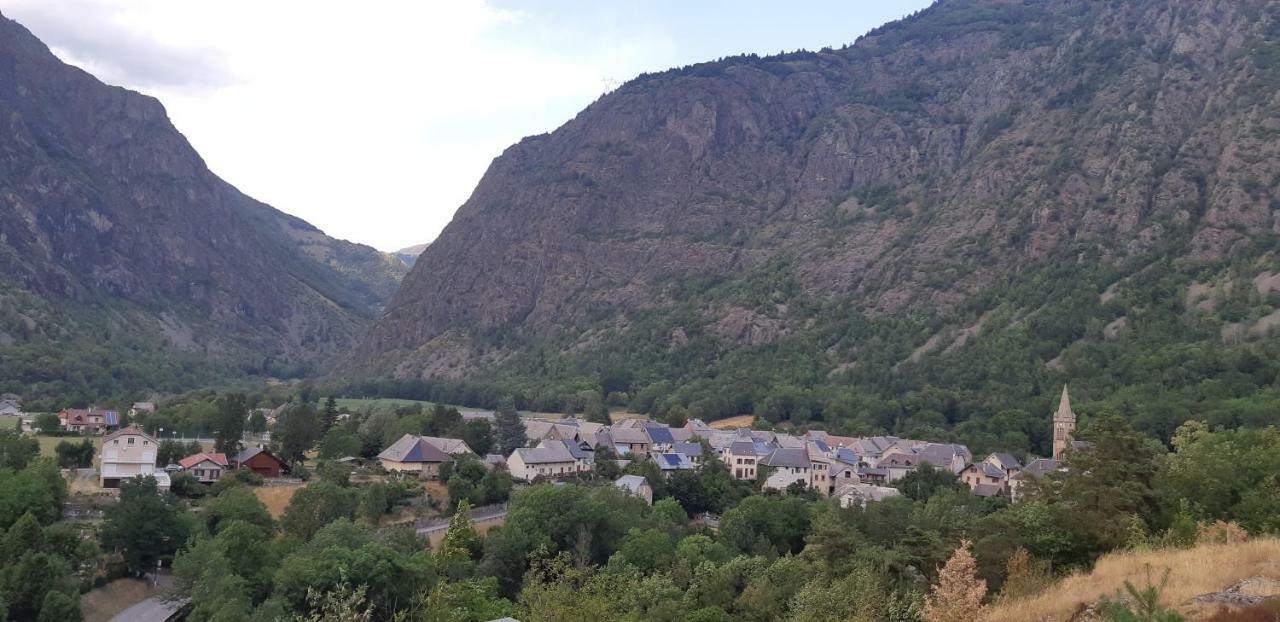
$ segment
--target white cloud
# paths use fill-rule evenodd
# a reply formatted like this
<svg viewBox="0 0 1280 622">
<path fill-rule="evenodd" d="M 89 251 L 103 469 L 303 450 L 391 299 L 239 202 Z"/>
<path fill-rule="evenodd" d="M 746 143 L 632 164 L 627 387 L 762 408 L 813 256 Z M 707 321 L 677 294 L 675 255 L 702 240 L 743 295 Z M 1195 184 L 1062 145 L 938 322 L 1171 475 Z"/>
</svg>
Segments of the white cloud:
<svg viewBox="0 0 1280 622">
<path fill-rule="evenodd" d="M 169 0 L 0 0 L 3 12 L 27 26 L 65 60 L 80 65 L 104 80 L 154 95 L 215 172 L 250 195 L 306 219 L 334 235 L 390 249 L 432 239 L 469 194 L 491 159 L 522 136 L 552 130 L 604 91 L 604 79 L 622 66 L 637 66 L 648 44 L 641 37 L 568 56 L 516 44 L 510 34 L 535 19 L 523 12 L 499 10 L 479 0 L 440 2 L 326 2 L 231 0 L 196 2 Z"/>
</svg>

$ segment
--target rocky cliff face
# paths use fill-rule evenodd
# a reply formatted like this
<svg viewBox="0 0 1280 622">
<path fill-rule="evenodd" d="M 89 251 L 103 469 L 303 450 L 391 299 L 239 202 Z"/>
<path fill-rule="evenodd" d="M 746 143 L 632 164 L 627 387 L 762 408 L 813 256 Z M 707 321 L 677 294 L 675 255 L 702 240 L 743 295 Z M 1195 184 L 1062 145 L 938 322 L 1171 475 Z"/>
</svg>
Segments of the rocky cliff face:
<svg viewBox="0 0 1280 622">
<path fill-rule="evenodd" d="M 0 317 L 0 346 L 17 347 L 40 341 L 71 350 L 70 340 L 83 336 L 100 342 L 106 333 L 156 337 L 171 347 L 229 360 L 286 359 L 313 366 L 337 350 L 351 346 L 397 286 L 404 265 L 370 248 L 330 238 L 313 226 L 245 196 L 213 173 L 170 122 L 158 100 L 104 84 L 82 71 L 64 64 L 18 23 L 0 17 L 0 255 L 0 275 L 6 291 Z"/>
<path fill-rule="evenodd" d="M 1118 266 L 1177 238 L 1188 262 L 1226 257 L 1254 237 L 1278 232 L 1275 210 L 1280 125 L 1274 88 L 1280 85 L 1280 21 L 1276 2 L 1211 0 L 1078 1 L 948 0 L 841 49 L 768 58 L 738 58 L 643 76 L 608 94 L 551 134 L 527 138 L 499 156 L 443 234 L 426 250 L 369 336 L 355 369 L 406 376 L 465 375 L 508 357 L 503 346 L 478 346 L 475 335 L 498 332 L 527 337 L 574 334 L 589 328 L 623 334 L 633 313 L 681 302 L 669 284 L 706 280 L 731 282 L 780 262 L 806 295 L 845 302 L 867 315 L 942 316 L 1023 271 L 1044 265 Z M 786 330 L 771 323 L 743 326 L 742 312 L 708 307 L 699 325 L 751 342 Z M 801 328 L 812 317 L 768 311 Z"/>
</svg>

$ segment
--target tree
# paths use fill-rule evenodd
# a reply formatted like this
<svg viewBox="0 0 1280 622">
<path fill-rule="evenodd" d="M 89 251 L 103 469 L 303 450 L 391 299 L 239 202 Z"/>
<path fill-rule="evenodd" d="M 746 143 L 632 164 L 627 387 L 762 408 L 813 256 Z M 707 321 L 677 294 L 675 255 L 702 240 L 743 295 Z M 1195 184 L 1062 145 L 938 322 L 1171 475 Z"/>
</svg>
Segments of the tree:
<svg viewBox="0 0 1280 622">
<path fill-rule="evenodd" d="M 360 439 L 354 432 L 342 427 L 331 427 L 320 441 L 318 448 L 318 454 L 320 459 L 336 459 L 348 456 L 358 456 L 362 448 L 362 443 Z"/>
<path fill-rule="evenodd" d="M 291 463 L 297 463 L 303 461 L 306 453 L 314 446 L 319 437 L 320 429 L 320 422 L 315 411 L 310 405 L 302 404 L 292 408 L 282 415 L 282 420 L 278 424 L 280 439 L 281 458 Z"/>
<path fill-rule="evenodd" d="M 976 561 L 970 552 L 971 542 L 963 539 L 958 548 L 939 573 L 939 577 L 931 592 L 926 598 L 921 617 L 927 622 L 967 622 L 980 619 L 983 609 L 982 600 L 986 593 L 986 583 L 976 577 Z"/>
<path fill-rule="evenodd" d="M 464 499 L 458 505 L 456 513 L 452 518 L 441 546 L 441 553 L 446 554 L 450 551 L 454 551 L 472 559 L 478 559 L 482 551 L 482 541 L 474 526 L 473 522 L 467 514 L 471 509 L 471 504 Z"/>
<path fill-rule="evenodd" d="M 327 432 L 332 429 L 337 421 L 338 411 L 336 400 L 333 396 L 329 396 L 325 402 L 322 417 L 322 431 Z"/>
<path fill-rule="evenodd" d="M 86 438 L 77 444 L 65 440 L 58 443 L 55 449 L 59 466 L 66 469 L 81 468 L 88 468 L 92 466 L 95 449 L 94 443 L 90 439 Z"/>
<path fill-rule="evenodd" d="M 455 437 L 459 435 L 464 424 L 463 417 L 456 407 L 447 407 L 441 403 L 437 402 L 433 406 L 427 430 L 430 435 Z"/>
<path fill-rule="evenodd" d="M 493 446 L 493 433 L 491 424 L 486 419 L 472 419 L 464 423 L 460 432 L 460 436 L 475 453 L 481 456 L 491 453 Z"/>
<path fill-rule="evenodd" d="M 665 421 L 668 426 L 674 428 L 683 428 L 687 423 L 690 417 L 687 409 L 680 405 L 673 405 L 666 413 Z"/>
<path fill-rule="evenodd" d="M 1054 496 L 1055 510 L 1061 516 L 1071 516 L 1069 526 L 1074 529 L 1075 539 L 1089 558 L 1125 545 L 1130 531 L 1129 518 L 1134 515 L 1152 516 L 1157 508 L 1153 483 L 1157 470 L 1157 457 L 1164 452 L 1158 443 L 1136 431 L 1126 421 L 1114 416 L 1105 416 L 1095 419 L 1082 433 L 1082 437 L 1094 444 L 1091 449 L 1067 453 L 1067 472 L 1060 476 L 1061 485 Z"/>
<path fill-rule="evenodd" d="M 0 468 L 6 468 L 20 470 L 27 466 L 39 453 L 39 443 L 35 438 L 24 436 L 14 430 L 0 430 Z"/>
<path fill-rule="evenodd" d="M 35 427 L 39 429 L 41 433 L 49 433 L 58 431 L 61 426 L 61 422 L 57 414 L 53 413 L 43 413 L 36 416 L 34 422 Z"/>
<path fill-rule="evenodd" d="M 275 523 L 266 507 L 253 492 L 242 486 L 235 486 L 221 491 L 218 495 L 206 503 L 202 514 L 206 529 L 211 534 L 216 535 L 226 525 L 236 520 L 257 526 L 269 534 L 275 530 Z"/>
<path fill-rule="evenodd" d="M 172 555 L 187 540 L 188 524 L 183 509 L 166 496 L 159 494 L 155 478 L 148 476 L 123 480 L 120 487 L 120 502 L 107 510 L 102 532 L 103 546 L 120 550 L 129 571 L 137 575 L 155 568 L 157 561 Z"/>
<path fill-rule="evenodd" d="M 940 490 L 964 490 L 964 486 L 960 482 L 956 476 L 949 471 L 935 468 L 931 463 L 925 462 L 920 464 L 918 468 L 897 481 L 893 485 L 910 499 L 917 501 L 927 500 Z"/>
<path fill-rule="evenodd" d="M 67 493 L 66 482 L 54 461 L 50 459 L 37 459 L 20 471 L 0 469 L 0 529 L 8 528 L 26 513 L 30 512 L 44 525 L 50 524 L 60 518 Z"/>
<path fill-rule="evenodd" d="M 328 482 L 316 482 L 309 485 L 295 493 L 281 520 L 284 532 L 305 541 L 309 540 L 325 526 L 340 518 L 355 519 L 356 501 L 353 492 Z"/>
<path fill-rule="evenodd" d="M 233 455 L 239 452 L 248 410 L 245 395 L 240 393 L 230 393 L 222 397 L 218 413 L 214 447 L 216 452 Z"/>
<path fill-rule="evenodd" d="M 495 451 L 504 456 L 508 456 L 516 449 L 526 446 L 526 436 L 525 427 L 515 407 L 513 398 L 507 396 L 501 403 L 495 414 L 495 427 L 494 438 Z"/>
<path fill-rule="evenodd" d="M 49 591 L 45 595 L 40 608 L 40 615 L 36 618 L 37 622 L 81 622 L 83 618 L 79 598 L 62 591 Z"/>
<path fill-rule="evenodd" d="M 10 620 L 37 620 L 49 592 L 73 592 L 74 587 L 70 580 L 70 569 L 65 560 L 58 556 L 45 552 L 31 552 L 24 555 L 14 564 L 7 562 L 4 585 L 4 599 L 8 606 Z"/>
</svg>

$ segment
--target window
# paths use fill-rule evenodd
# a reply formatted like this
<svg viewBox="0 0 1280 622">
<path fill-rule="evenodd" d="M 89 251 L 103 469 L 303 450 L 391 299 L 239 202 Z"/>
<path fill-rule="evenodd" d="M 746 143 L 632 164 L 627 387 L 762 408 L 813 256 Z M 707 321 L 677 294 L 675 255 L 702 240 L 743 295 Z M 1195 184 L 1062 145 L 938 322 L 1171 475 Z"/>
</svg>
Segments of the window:
<svg viewBox="0 0 1280 622">
<path fill-rule="evenodd" d="M 127 444 L 132 445 L 133 445 L 135 440 L 135 439 L 131 437 L 127 439 Z"/>
<path fill-rule="evenodd" d="M 118 445 L 120 440 L 116 439 L 112 441 L 114 445 Z"/>
</svg>

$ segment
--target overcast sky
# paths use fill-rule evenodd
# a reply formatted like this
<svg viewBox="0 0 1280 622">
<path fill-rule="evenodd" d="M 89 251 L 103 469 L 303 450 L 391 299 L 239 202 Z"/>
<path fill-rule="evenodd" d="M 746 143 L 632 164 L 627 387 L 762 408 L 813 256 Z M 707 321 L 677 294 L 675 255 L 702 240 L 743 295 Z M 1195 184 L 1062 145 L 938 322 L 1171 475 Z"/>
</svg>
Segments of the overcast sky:
<svg viewBox="0 0 1280 622">
<path fill-rule="evenodd" d="M 606 91 L 637 74 L 747 52 L 765 54 L 842 45 L 878 25 L 928 6 L 929 0 L 829 0 L 808 2 L 656 0 L 612 3 L 590 0 L 317 1 L 313 0 L 0 0 L 0 11 L 25 25 L 65 61 L 81 66 L 103 80 L 159 97 L 174 122 L 217 174 L 255 198 L 307 220 L 335 236 L 390 250 L 432 240 L 464 202 L 493 158 L 522 137 L 553 130 Z"/>
</svg>

